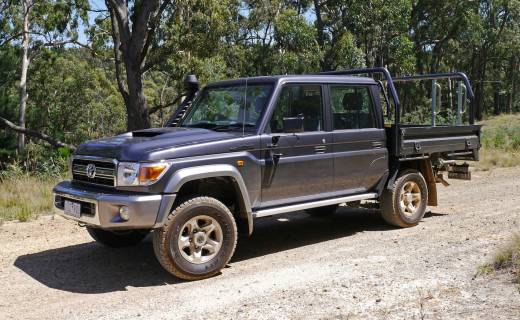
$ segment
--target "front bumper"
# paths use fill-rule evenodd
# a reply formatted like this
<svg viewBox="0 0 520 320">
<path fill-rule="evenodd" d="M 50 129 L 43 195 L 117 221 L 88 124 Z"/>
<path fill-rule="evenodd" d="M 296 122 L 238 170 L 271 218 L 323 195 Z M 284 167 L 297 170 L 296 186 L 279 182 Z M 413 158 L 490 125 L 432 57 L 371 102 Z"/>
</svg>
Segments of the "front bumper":
<svg viewBox="0 0 520 320">
<path fill-rule="evenodd" d="M 72 185 L 70 181 L 63 181 L 54 187 L 54 205 L 56 213 L 64 217 L 87 225 L 104 229 L 149 229 L 161 227 L 171 208 L 175 199 L 175 194 L 170 194 L 154 195 L 146 194 L 124 193 L 113 191 L 106 191 L 100 192 Z M 65 214 L 63 206 L 64 200 L 67 200 L 81 204 L 81 213 L 80 218 Z M 119 208 L 122 206 L 128 206 L 130 219 L 126 221 L 119 216 Z"/>
</svg>

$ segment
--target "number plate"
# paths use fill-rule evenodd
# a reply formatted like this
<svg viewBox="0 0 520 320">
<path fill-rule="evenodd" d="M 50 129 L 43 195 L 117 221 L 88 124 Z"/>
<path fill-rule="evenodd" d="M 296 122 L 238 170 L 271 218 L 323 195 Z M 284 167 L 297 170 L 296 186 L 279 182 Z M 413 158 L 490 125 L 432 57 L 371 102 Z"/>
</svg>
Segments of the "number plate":
<svg viewBox="0 0 520 320">
<path fill-rule="evenodd" d="M 81 204 L 79 203 L 73 202 L 66 200 L 65 199 L 64 206 L 64 213 L 68 215 L 72 216 L 76 218 L 80 218 L 81 212 Z"/>
</svg>

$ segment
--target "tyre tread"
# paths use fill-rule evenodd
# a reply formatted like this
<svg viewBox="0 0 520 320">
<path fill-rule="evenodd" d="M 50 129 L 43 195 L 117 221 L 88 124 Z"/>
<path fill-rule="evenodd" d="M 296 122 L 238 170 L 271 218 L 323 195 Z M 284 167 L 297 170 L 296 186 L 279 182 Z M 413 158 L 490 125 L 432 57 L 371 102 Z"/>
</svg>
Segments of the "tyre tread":
<svg viewBox="0 0 520 320">
<path fill-rule="evenodd" d="M 396 201 L 394 201 L 394 196 L 401 184 L 404 179 L 410 174 L 417 174 L 421 176 L 420 172 L 413 169 L 407 169 L 402 172 L 399 175 L 392 185 L 390 189 L 385 189 L 382 194 L 380 203 L 381 205 L 381 215 L 384 220 L 389 224 L 393 226 L 402 228 L 413 227 L 419 223 L 409 223 L 405 221 L 398 215 L 399 209 L 396 205 Z M 427 202 L 427 199 L 423 200 Z"/>
<path fill-rule="evenodd" d="M 172 223 L 174 223 L 174 219 L 177 214 L 196 204 L 210 203 L 216 206 L 231 217 L 232 221 L 234 222 L 234 217 L 228 208 L 221 202 L 214 198 L 203 196 L 186 200 L 178 206 L 169 214 L 165 223 L 161 229 L 155 229 L 153 236 L 153 246 L 154 252 L 161 266 L 178 278 L 189 281 L 198 280 L 211 277 L 220 272 L 220 270 L 216 270 L 203 276 L 190 274 L 182 270 L 173 263 L 172 259 L 170 259 L 169 254 L 166 250 L 167 246 L 164 244 L 168 241 L 167 236 L 167 231 Z M 229 258 L 224 265 L 228 263 L 235 251 L 238 237 L 235 237 L 232 250 Z M 234 233 L 237 234 L 237 230 L 236 223 L 232 224 Z"/>
</svg>

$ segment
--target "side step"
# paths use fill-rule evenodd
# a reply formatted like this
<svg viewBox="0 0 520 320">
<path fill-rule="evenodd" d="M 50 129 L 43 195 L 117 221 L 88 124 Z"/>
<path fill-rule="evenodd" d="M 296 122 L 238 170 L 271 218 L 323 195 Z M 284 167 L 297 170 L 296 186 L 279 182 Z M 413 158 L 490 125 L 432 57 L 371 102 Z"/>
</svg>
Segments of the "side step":
<svg viewBox="0 0 520 320">
<path fill-rule="evenodd" d="M 349 202 L 362 200 L 375 199 L 378 197 L 378 193 L 369 193 L 365 194 L 362 194 L 344 197 L 322 200 L 286 206 L 267 209 L 260 210 L 253 212 L 253 217 L 256 218 L 275 215 L 290 212 L 298 211 L 313 208 L 344 203 Z"/>
</svg>

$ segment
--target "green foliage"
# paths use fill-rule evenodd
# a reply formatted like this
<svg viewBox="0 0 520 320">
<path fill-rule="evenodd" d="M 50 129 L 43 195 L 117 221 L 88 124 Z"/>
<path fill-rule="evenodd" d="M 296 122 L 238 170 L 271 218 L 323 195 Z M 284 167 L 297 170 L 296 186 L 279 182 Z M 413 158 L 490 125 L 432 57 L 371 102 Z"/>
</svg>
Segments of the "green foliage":
<svg viewBox="0 0 520 320">
<path fill-rule="evenodd" d="M 505 167 L 516 166 L 520 165 L 520 114 L 504 115 L 489 118 L 481 123 L 483 125 L 481 137 L 482 148 L 480 153 L 481 157 L 478 168 L 486 170 L 496 166 Z"/>
<path fill-rule="evenodd" d="M 124 105 L 112 79 L 112 74 L 106 71 L 102 62 L 88 56 L 81 50 L 64 50 L 55 49 L 42 51 L 40 58 L 31 65 L 29 71 L 31 79 L 28 83 L 29 100 L 27 110 L 27 127 L 43 132 L 70 144 L 77 145 L 86 140 L 117 134 L 125 131 L 126 119 Z M 0 161 L 5 162 L 19 162 L 25 169 L 55 175 L 61 173 L 66 168 L 66 160 L 70 155 L 70 151 L 63 148 L 55 150 L 39 141 L 29 139 L 25 154 L 15 155 L 16 136 L 13 132 L 7 131 L 0 138 L 5 151 L 0 153 Z M 0 99 L 7 102 L 0 106 L 3 116 L 15 122 L 17 111 L 17 93 L 7 88 L 2 92 L 0 86 Z M 15 70 L 15 65 L 10 67 Z"/>
<path fill-rule="evenodd" d="M 481 139 L 483 146 L 487 148 L 491 148 L 505 151 L 520 152 L 520 115 L 503 115 L 501 116 L 491 118 L 483 122 L 483 131 Z"/>
<path fill-rule="evenodd" d="M 68 51 L 67 53 L 55 52 L 48 52 L 48 59 L 41 59 L 33 65 L 31 72 L 33 78 L 28 87 L 29 94 L 33 99 L 29 101 L 28 116 L 28 126 L 34 128 L 43 128 L 49 134 L 72 144 L 78 144 L 88 139 L 93 139 L 125 131 L 125 111 L 122 100 L 109 75 L 99 65 L 99 61 L 85 57 L 82 52 Z"/>
<path fill-rule="evenodd" d="M 150 50 L 142 63 L 154 65 L 144 75 L 144 91 L 150 107 L 168 106 L 183 90 L 182 80 L 186 74 L 195 73 L 202 84 L 221 79 L 247 76 L 313 72 L 361 67 L 385 66 L 395 75 L 462 70 L 471 77 L 477 96 L 477 105 L 484 115 L 509 111 L 520 111 L 520 97 L 518 93 L 518 69 L 520 65 L 520 0 L 468 1 L 355 0 L 305 1 L 215 0 L 181 0 L 168 6 L 157 23 L 155 37 L 151 38 Z M 31 60 L 28 83 L 27 127 L 76 145 L 86 140 L 117 134 L 126 130 L 126 110 L 115 80 L 114 53 L 109 12 L 89 13 L 89 0 L 61 1 L 35 1 L 31 16 Z M 18 113 L 18 82 L 20 70 L 20 33 L 22 22 L 21 1 L 0 2 L 0 115 L 16 123 Z M 30 139 L 26 154 L 16 155 L 16 134 L 3 130 L 0 136 L 0 169 L 13 162 L 21 164 L 22 168 L 56 174 L 69 154 L 64 150 L 55 151 L 38 141 Z M 430 82 L 398 86 L 405 122 L 427 124 L 431 122 Z M 519 151 L 520 135 L 516 129 L 508 127 L 483 133 L 482 141 L 488 150 Z M 443 95 L 437 124 L 455 124 L 456 98 L 448 99 L 448 83 L 442 83 Z M 151 116 L 152 125 L 161 125 L 167 120 L 175 106 L 161 109 Z M 76 41 L 81 30 L 88 38 L 82 39 L 92 50 L 74 44 L 42 46 L 47 42 Z M 137 2 L 129 1 L 130 8 L 134 8 Z M 101 1 L 95 6 L 104 9 Z"/>
</svg>

